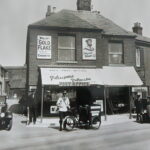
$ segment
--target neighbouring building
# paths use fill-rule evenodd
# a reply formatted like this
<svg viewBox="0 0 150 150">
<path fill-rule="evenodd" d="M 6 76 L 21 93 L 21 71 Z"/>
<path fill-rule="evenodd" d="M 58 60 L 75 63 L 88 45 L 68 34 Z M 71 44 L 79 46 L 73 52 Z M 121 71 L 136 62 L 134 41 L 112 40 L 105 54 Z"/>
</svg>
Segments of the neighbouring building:
<svg viewBox="0 0 150 150">
<path fill-rule="evenodd" d="M 7 69 L 9 81 L 10 88 L 9 89 L 8 97 L 10 98 L 14 98 L 19 99 L 24 95 L 25 95 L 26 79 L 26 67 L 24 66 L 6 66 L 8 67 L 4 67 Z"/>
<path fill-rule="evenodd" d="M 144 98 L 147 94 L 150 94 L 149 92 L 150 82 L 150 64 L 149 60 L 150 56 L 150 38 L 146 37 L 143 36 L 142 33 L 143 28 L 142 28 L 140 23 L 136 22 L 133 27 L 132 29 L 136 36 L 135 43 L 135 47 L 136 51 L 135 56 L 136 54 L 136 70 L 140 76 L 142 80 L 144 83 L 143 87 L 137 87 L 133 88 L 133 91 L 140 93 Z"/>
<path fill-rule="evenodd" d="M 149 85 L 148 79 L 150 75 L 148 65 L 148 57 L 146 53 L 149 53 L 149 40 L 136 32 L 134 28 L 135 33 L 129 32 L 117 25 L 112 21 L 104 17 L 97 11 L 91 11 L 91 0 L 77 0 L 77 11 L 67 10 L 62 10 L 58 12 L 51 12 L 51 8 L 49 5 L 45 18 L 28 26 L 27 38 L 26 61 L 27 70 L 26 75 L 26 88 L 27 92 L 31 90 L 37 90 L 39 101 L 39 110 L 46 115 L 52 115 L 56 113 L 56 102 L 61 92 L 66 89 L 72 105 L 73 106 L 95 103 L 101 104 L 102 113 L 105 109 L 104 105 L 107 106 L 107 110 L 112 113 L 120 111 L 121 112 L 129 112 L 131 92 L 137 92 L 139 88 L 142 89 L 141 85 L 143 84 L 143 89 Z M 136 89 L 132 87 L 136 85 Z"/>
<path fill-rule="evenodd" d="M 9 90 L 9 82 L 8 73 L 6 69 L 2 66 L 0 64 L 0 95 L 2 96 L 6 96 L 8 94 Z"/>
</svg>

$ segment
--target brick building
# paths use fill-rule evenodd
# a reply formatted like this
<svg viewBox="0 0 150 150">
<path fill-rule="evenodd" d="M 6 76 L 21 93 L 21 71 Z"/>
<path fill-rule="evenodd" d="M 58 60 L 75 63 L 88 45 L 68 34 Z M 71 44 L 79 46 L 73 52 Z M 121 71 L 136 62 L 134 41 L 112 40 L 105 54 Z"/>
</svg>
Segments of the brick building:
<svg viewBox="0 0 150 150">
<path fill-rule="evenodd" d="M 67 10 L 62 10 L 56 13 L 52 12 L 49 5 L 45 18 L 28 26 L 27 39 L 26 64 L 27 65 L 26 84 L 27 91 L 33 89 L 37 89 L 38 93 L 42 93 L 38 97 L 40 102 L 43 97 L 45 108 L 44 106 L 45 113 L 50 114 L 54 113 L 53 108 L 55 109 L 56 101 L 60 92 L 64 89 L 68 90 L 68 95 L 71 100 L 71 105 L 90 103 L 97 101 L 99 103 L 104 104 L 104 86 L 98 85 L 90 86 L 85 82 L 84 84 L 80 82 L 73 85 L 69 83 L 52 84 L 52 74 L 54 79 L 60 80 L 60 75 L 62 75 L 69 71 L 78 76 L 76 72 L 81 72 L 80 76 L 83 76 L 82 71 L 89 73 L 86 79 L 91 78 L 97 73 L 96 69 L 106 68 L 103 66 L 115 67 L 118 69 L 128 67 L 128 68 L 133 67 L 138 71 L 141 78 L 147 86 L 147 82 L 144 77 L 149 74 L 145 72 L 144 61 L 143 60 L 145 53 L 140 49 L 140 56 L 136 54 L 138 45 L 147 44 L 144 37 L 141 35 L 129 32 L 120 27 L 110 20 L 104 17 L 97 11 L 91 12 L 91 0 L 77 0 L 77 11 Z M 123 111 L 129 111 L 129 93 L 131 85 L 129 86 L 120 83 L 116 86 L 109 86 L 107 98 L 107 105 L 110 111 L 113 112 L 113 108 L 120 103 L 124 103 L 126 107 Z M 132 71 L 128 73 L 126 72 L 119 72 L 128 76 L 133 72 Z M 51 100 L 47 100 L 47 95 L 50 93 Z M 94 73 L 90 77 L 90 68 Z M 138 63 L 137 56 L 140 60 L 140 68 Z M 49 74 L 47 78 L 45 73 Z M 46 86 L 42 87 L 44 82 Z M 62 78 L 66 81 L 66 78 Z M 133 69 L 134 74 L 136 74 Z M 120 75 L 119 73 L 117 79 Z M 51 73 L 55 71 L 55 73 Z"/>
<path fill-rule="evenodd" d="M 0 65 L 0 95 L 4 96 L 5 95 L 6 96 L 8 94 L 9 90 L 9 82 L 8 73 L 6 69 L 5 67 L 4 69 L 4 67 Z"/>
<path fill-rule="evenodd" d="M 9 88 L 9 92 L 8 94 L 9 98 L 15 98 L 19 99 L 24 95 L 26 86 L 26 67 L 24 66 L 8 66 L 6 67 L 5 67 L 8 73 L 9 83 L 10 87 Z"/>
</svg>

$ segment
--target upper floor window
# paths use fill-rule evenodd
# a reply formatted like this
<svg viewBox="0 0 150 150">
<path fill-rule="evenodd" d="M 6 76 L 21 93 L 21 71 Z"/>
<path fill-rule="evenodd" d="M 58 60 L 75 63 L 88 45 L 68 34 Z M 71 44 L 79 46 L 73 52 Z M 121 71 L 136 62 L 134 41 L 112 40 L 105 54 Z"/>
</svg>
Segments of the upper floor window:
<svg viewBox="0 0 150 150">
<path fill-rule="evenodd" d="M 141 57 L 140 48 L 138 46 L 136 49 L 136 67 L 140 67 L 141 65 Z"/>
<path fill-rule="evenodd" d="M 111 42 L 110 41 L 108 50 L 109 56 L 109 64 L 123 64 L 123 46 L 121 42 Z"/>
<path fill-rule="evenodd" d="M 58 60 L 61 61 L 75 61 L 75 36 L 65 36 L 61 35 L 63 36 L 58 36 Z"/>
</svg>

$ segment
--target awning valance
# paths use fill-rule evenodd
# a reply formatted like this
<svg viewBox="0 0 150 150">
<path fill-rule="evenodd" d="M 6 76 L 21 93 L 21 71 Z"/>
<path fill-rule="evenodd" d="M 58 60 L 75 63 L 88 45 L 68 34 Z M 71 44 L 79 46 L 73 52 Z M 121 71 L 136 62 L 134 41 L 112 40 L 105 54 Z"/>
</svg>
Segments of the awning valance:
<svg viewBox="0 0 150 150">
<path fill-rule="evenodd" d="M 50 85 L 69 86 L 85 86 L 96 85 L 115 86 L 141 86 L 143 83 L 134 68 L 135 67 L 118 67 L 104 66 L 103 69 L 91 69 L 71 68 L 40 68 L 41 72 L 42 85 Z"/>
</svg>

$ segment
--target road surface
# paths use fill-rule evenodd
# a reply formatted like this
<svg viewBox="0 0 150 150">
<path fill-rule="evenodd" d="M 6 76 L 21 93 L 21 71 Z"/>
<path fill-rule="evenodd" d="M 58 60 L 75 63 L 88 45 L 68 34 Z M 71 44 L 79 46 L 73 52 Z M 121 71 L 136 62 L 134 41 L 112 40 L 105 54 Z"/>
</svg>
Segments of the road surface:
<svg viewBox="0 0 150 150">
<path fill-rule="evenodd" d="M 26 121 L 24 117 L 16 115 L 14 115 L 13 127 L 11 131 L 0 131 L 0 150 L 56 150 L 150 150 L 150 124 L 141 124 L 137 123 L 133 120 L 127 120 L 123 122 L 119 122 L 115 124 L 102 125 L 99 130 L 92 130 L 78 129 L 70 132 L 62 131 L 60 132 L 56 126 L 56 128 L 34 127 L 26 127 L 25 121 Z"/>
</svg>

